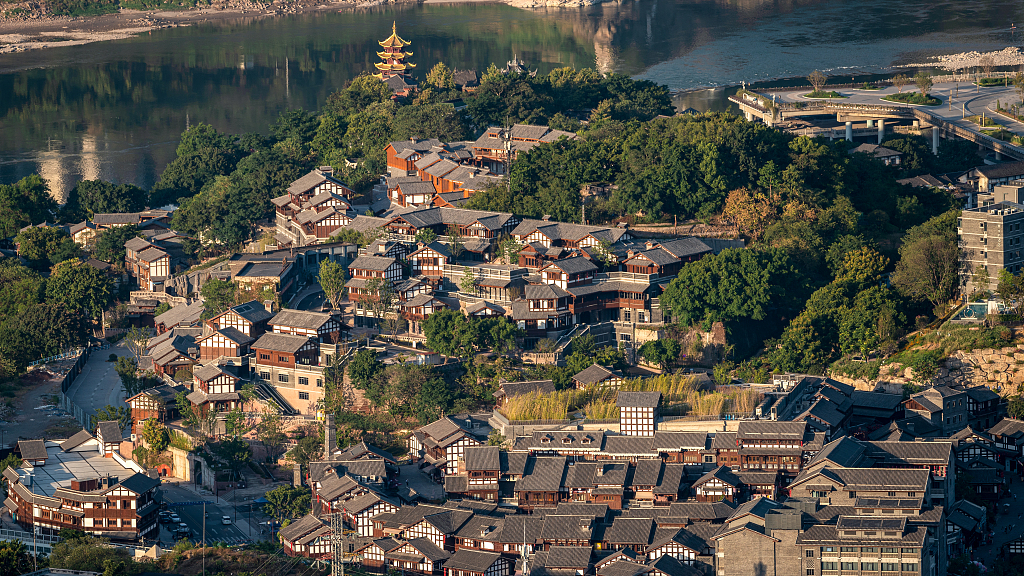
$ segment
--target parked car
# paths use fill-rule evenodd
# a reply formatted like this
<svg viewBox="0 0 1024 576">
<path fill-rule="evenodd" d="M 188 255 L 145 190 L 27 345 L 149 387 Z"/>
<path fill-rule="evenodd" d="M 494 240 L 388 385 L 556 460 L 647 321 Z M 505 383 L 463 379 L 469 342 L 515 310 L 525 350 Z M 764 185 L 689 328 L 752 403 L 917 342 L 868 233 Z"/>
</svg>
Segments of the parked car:
<svg viewBox="0 0 1024 576">
<path fill-rule="evenodd" d="M 221 520 L 222 524 L 227 525 L 233 524 L 230 516 L 224 515 Z"/>
<path fill-rule="evenodd" d="M 181 522 L 181 518 L 175 513 L 171 513 L 169 516 L 172 522 L 176 523 L 180 523 Z"/>
<path fill-rule="evenodd" d="M 177 526 L 176 532 L 183 534 L 191 534 L 191 530 L 187 524 L 181 521 Z"/>
</svg>

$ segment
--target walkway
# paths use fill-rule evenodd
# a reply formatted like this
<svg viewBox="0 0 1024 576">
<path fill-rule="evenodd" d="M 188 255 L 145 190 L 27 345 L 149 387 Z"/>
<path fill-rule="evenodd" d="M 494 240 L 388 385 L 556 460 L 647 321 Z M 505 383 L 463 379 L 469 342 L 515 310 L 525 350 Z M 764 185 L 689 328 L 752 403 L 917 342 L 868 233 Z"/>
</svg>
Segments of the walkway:
<svg viewBox="0 0 1024 576">
<path fill-rule="evenodd" d="M 68 390 L 67 396 L 87 413 L 94 415 L 98 409 L 110 405 L 117 407 L 124 405 L 124 396 L 120 379 L 115 369 L 115 362 L 106 362 L 110 354 L 115 354 L 119 356 L 130 356 L 131 352 L 127 348 L 122 341 L 106 350 L 95 350 Z"/>
</svg>

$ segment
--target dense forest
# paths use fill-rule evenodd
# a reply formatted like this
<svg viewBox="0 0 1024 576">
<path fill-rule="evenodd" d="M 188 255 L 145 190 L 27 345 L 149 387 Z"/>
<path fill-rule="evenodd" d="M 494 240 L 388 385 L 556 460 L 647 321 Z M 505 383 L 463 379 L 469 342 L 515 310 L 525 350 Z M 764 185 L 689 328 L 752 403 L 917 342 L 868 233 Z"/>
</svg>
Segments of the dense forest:
<svg viewBox="0 0 1024 576">
<path fill-rule="evenodd" d="M 371 76 L 361 76 L 328 98 L 319 111 L 288 110 L 264 134 L 227 135 L 201 123 L 183 133 L 176 155 L 149 194 L 148 205 L 178 204 L 172 227 L 196 237 L 201 231 L 214 249 L 233 250 L 252 238 L 256 223 L 272 214 L 270 200 L 314 166 L 332 164 L 338 177 L 360 192 L 366 192 L 385 170 L 384 148 L 389 141 L 414 137 L 456 141 L 474 139 L 488 126 L 528 122 L 576 132 L 580 136 L 537 147 L 514 162 L 509 183 L 473 195 L 467 207 L 575 222 L 581 221 L 580 186 L 595 182 L 614 184 L 613 192 L 586 208 L 589 223 L 625 221 L 635 224 L 691 219 L 734 226 L 748 242 L 748 250 L 729 251 L 686 266 L 661 299 L 674 322 L 684 327 L 723 321 L 738 344 L 734 355 L 739 359 L 764 350 L 757 361 L 778 369 L 821 371 L 841 356 L 893 344 L 917 319 L 939 312 L 957 292 L 956 274 L 945 270 L 933 287 L 919 285 L 920 267 L 949 256 L 956 203 L 946 191 L 900 185 L 897 178 L 967 168 L 977 163 L 971 145 L 946 141 L 935 157 L 921 137 L 899 136 L 885 143 L 907 155 L 899 169 L 884 165 L 864 154 L 849 154 L 850 143 L 799 137 L 727 114 L 674 115 L 667 88 L 621 75 L 563 68 L 544 75 L 509 74 L 490 66 L 474 93 L 457 91 L 450 70 L 440 63 L 426 75 L 414 100 L 393 99 L 387 87 Z M 82 182 L 57 214 L 60 221 L 74 222 L 96 211 L 138 208 L 145 192 L 105 183 Z M 56 210 L 17 194 L 20 184 L 0 189 L 1 225 L 8 235 Z M 462 100 L 464 111 L 450 104 Z"/>
</svg>

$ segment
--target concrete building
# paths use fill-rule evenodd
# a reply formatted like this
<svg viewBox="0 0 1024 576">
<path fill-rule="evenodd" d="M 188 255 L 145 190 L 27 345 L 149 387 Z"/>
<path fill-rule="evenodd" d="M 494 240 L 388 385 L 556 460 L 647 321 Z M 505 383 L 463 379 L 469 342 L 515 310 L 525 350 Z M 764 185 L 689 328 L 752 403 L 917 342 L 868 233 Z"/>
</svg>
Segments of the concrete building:
<svg viewBox="0 0 1024 576">
<path fill-rule="evenodd" d="M 1016 274 L 1020 272 L 1024 261 L 1024 228 L 1024 205 L 1018 203 L 1024 199 L 1017 188 L 1000 194 L 1000 201 L 962 211 L 957 227 L 958 238 L 961 251 L 961 285 L 965 286 L 964 292 L 969 294 L 977 290 L 993 289 L 997 284 L 1000 271 L 1006 269 Z M 980 284 L 987 270 L 988 285 Z"/>
</svg>

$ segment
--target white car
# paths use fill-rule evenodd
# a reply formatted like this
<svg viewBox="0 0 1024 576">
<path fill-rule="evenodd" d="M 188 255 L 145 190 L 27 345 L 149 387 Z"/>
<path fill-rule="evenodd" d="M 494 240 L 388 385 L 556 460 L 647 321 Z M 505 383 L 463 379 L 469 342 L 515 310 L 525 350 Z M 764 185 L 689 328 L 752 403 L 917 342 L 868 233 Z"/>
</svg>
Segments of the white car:
<svg viewBox="0 0 1024 576">
<path fill-rule="evenodd" d="M 223 525 L 228 525 L 232 524 L 232 521 L 230 516 L 224 515 L 221 520 Z"/>
</svg>

